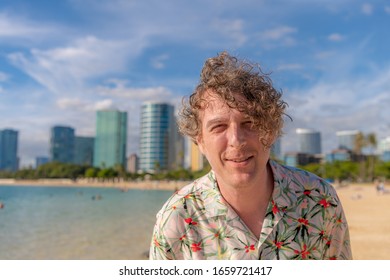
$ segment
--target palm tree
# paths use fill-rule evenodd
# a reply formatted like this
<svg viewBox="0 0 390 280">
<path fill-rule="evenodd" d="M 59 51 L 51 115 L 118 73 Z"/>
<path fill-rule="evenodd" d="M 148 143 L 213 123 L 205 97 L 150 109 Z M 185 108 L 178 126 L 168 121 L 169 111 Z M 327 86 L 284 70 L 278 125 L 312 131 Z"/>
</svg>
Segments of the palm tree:
<svg viewBox="0 0 390 280">
<path fill-rule="evenodd" d="M 370 148 L 369 163 L 369 167 L 368 167 L 370 179 L 372 180 L 374 178 L 375 162 L 375 156 L 374 151 L 377 145 L 377 141 L 376 134 L 374 133 L 370 133 L 365 136 L 366 141 L 366 145 Z"/>
<path fill-rule="evenodd" d="M 374 176 L 375 160 L 374 150 L 377 145 L 377 139 L 375 133 L 370 133 L 365 135 L 360 131 L 356 136 L 354 146 L 354 151 L 357 156 L 357 160 L 360 164 L 360 179 L 365 180 L 366 178 L 366 156 L 364 156 L 362 151 L 364 147 L 369 147 L 368 162 L 368 171 L 369 179 L 372 180 Z"/>
<path fill-rule="evenodd" d="M 364 157 L 362 153 L 363 148 L 366 146 L 366 138 L 362 132 L 360 132 L 356 135 L 354 143 L 354 153 L 355 153 L 357 157 L 357 161 L 359 162 L 360 168 L 360 179 L 363 180 L 364 180 L 365 176 L 365 162 Z"/>
</svg>

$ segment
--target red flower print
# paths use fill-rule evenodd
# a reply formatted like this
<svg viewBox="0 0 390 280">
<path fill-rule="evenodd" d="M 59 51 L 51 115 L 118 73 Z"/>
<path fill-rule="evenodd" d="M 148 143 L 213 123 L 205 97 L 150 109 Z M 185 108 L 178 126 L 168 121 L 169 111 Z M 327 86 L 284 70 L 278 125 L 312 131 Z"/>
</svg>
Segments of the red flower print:
<svg viewBox="0 0 390 280">
<path fill-rule="evenodd" d="M 304 243 L 302 251 L 296 250 L 294 250 L 294 253 L 301 255 L 302 259 L 306 259 L 309 254 L 309 251 L 307 251 L 307 245 L 305 244 Z"/>
<path fill-rule="evenodd" d="M 156 240 L 158 239 L 154 239 L 154 245 L 157 247 L 161 246 L 160 245 L 158 241 Z"/>
<path fill-rule="evenodd" d="M 245 246 L 246 251 L 244 252 L 248 253 L 250 251 L 254 251 L 255 249 L 254 245 L 253 244 L 249 246 Z"/>
<path fill-rule="evenodd" d="M 326 201 L 325 197 L 324 199 L 323 199 L 319 201 L 319 204 L 325 208 L 329 207 L 330 205 L 330 203 Z"/>
<path fill-rule="evenodd" d="M 184 236 L 180 237 L 180 241 L 184 240 L 186 237 L 186 235 L 182 235 Z"/>
<path fill-rule="evenodd" d="M 305 195 L 310 195 L 311 194 L 311 190 L 306 190 L 302 193 Z"/>
<path fill-rule="evenodd" d="M 306 226 L 308 225 L 308 220 L 303 218 L 299 218 L 298 221 L 300 223 Z"/>
<path fill-rule="evenodd" d="M 272 202 L 273 206 L 272 210 L 273 214 L 275 214 L 279 212 L 279 210 L 277 206 L 274 202 L 273 200 Z"/>
<path fill-rule="evenodd" d="M 275 246 L 279 249 L 283 246 L 284 242 L 278 241 L 275 240 L 274 242 Z"/>
<path fill-rule="evenodd" d="M 191 250 L 194 252 L 200 251 L 201 249 L 200 244 L 202 243 L 200 242 L 198 243 L 193 243 L 191 246 Z"/>
<path fill-rule="evenodd" d="M 193 221 L 192 218 L 188 218 L 184 219 L 185 222 L 190 225 L 197 225 L 197 222 Z"/>
</svg>

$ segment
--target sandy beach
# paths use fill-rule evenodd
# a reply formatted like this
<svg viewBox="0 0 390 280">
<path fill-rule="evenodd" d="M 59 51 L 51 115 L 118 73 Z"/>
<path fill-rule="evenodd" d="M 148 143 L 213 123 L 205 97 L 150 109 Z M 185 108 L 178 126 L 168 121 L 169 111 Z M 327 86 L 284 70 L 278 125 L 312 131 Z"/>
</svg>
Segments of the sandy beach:
<svg viewBox="0 0 390 280">
<path fill-rule="evenodd" d="M 342 202 L 349 225 L 353 258 L 357 260 L 390 260 L 390 192 L 383 194 L 377 194 L 374 184 L 350 184 L 350 185 L 337 188 L 337 192 Z M 107 187 L 139 189 L 146 189 L 177 190 L 189 182 L 178 182 L 174 181 L 166 182 L 147 181 L 133 182 L 94 182 L 86 180 L 79 180 L 76 182 L 67 179 L 49 180 L 42 179 L 34 181 L 27 180 L 0 179 L 0 185 L 28 185 L 32 186 L 36 185 L 80 187 L 86 186 L 101 187 Z"/>
<path fill-rule="evenodd" d="M 176 190 L 191 182 L 183 181 L 156 181 L 152 180 L 134 181 L 112 180 L 102 181 L 87 179 L 79 179 L 76 181 L 69 179 L 48 179 L 26 180 L 4 179 L 0 179 L 0 185 L 9 185 L 32 186 L 41 186 L 64 187 L 62 186 L 71 187 L 95 187 L 129 189 L 145 189 L 168 190 Z"/>
<path fill-rule="evenodd" d="M 338 194 L 342 202 L 349 225 L 353 258 L 359 260 L 390 260 L 390 192 L 383 194 L 377 194 L 374 184 L 351 184 L 349 186 L 337 189 Z"/>
</svg>

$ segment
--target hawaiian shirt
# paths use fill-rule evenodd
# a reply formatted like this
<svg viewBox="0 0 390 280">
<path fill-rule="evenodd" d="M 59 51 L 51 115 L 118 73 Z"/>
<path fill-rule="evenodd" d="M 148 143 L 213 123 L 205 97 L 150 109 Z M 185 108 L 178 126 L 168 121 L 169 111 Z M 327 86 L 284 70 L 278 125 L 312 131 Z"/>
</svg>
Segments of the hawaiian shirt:
<svg viewBox="0 0 390 280">
<path fill-rule="evenodd" d="M 260 236 L 255 236 L 241 219 L 223 198 L 220 192 L 213 171 L 176 192 L 165 204 L 157 215 L 157 220 L 153 234 L 150 251 L 150 259 L 154 260 L 165 259 L 230 259 L 234 260 L 243 259 L 287 260 L 306 259 L 352 259 L 351 253 L 348 226 L 340 201 L 334 188 L 326 181 L 311 173 L 296 168 L 284 166 L 271 160 L 269 161 L 274 177 L 274 189 L 265 216 Z"/>
</svg>

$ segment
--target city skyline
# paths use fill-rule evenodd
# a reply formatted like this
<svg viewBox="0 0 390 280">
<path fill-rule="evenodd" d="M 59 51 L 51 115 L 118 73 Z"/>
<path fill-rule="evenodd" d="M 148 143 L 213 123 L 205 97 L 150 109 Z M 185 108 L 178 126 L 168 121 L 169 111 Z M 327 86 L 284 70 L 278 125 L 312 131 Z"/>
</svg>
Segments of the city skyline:
<svg viewBox="0 0 390 280">
<path fill-rule="evenodd" d="M 356 0 L 324 1 L 257 1 L 253 0 L 233 1 L 191 2 L 175 1 L 68 0 L 52 1 L 3 0 L 0 5 L 0 128 L 10 128 L 20 131 L 18 145 L 21 167 L 33 164 L 36 156 L 49 154 L 50 127 L 57 125 L 73 125 L 80 136 L 93 136 L 95 126 L 95 110 L 114 109 L 130 113 L 127 138 L 128 154 L 138 153 L 140 132 L 140 106 L 143 102 L 156 100 L 172 103 L 177 109 L 183 96 L 191 94 L 198 80 L 200 71 L 205 59 L 225 50 L 239 57 L 260 63 L 265 72 L 269 72 L 276 88 L 283 91 L 284 99 L 289 105 L 286 113 L 292 117 L 293 123 L 286 118 L 283 152 L 297 150 L 296 129 L 300 127 L 322 131 L 323 152 L 330 151 L 337 139 L 336 130 L 359 130 L 365 133 L 375 132 L 380 140 L 390 135 L 390 113 L 387 108 L 390 103 L 390 40 L 386 26 L 390 25 L 390 4 L 385 0 L 367 1 Z"/>
<path fill-rule="evenodd" d="M 333 131 L 337 138 L 337 140 L 330 149 L 326 151 L 322 151 L 322 134 L 320 130 L 315 130 L 304 128 L 297 128 L 295 132 L 295 136 L 298 140 L 295 148 L 287 151 L 282 147 L 285 141 L 285 135 L 276 140 L 278 147 L 274 147 L 276 152 L 275 156 L 283 161 L 288 153 L 317 154 L 328 155 L 340 149 L 345 149 L 353 151 L 353 142 L 350 138 L 346 141 L 350 144 L 346 146 L 346 142 L 345 136 L 356 135 L 362 131 L 356 130 L 349 130 Z M 62 162 L 67 162 L 67 160 L 54 159 L 52 153 L 53 143 L 53 131 L 56 129 L 65 129 L 70 130 L 74 137 L 74 140 L 92 140 L 94 143 L 96 138 L 96 133 L 89 136 L 84 136 L 76 135 L 74 127 L 71 125 L 55 125 L 49 129 L 52 135 L 49 140 L 50 143 L 49 148 L 49 156 L 41 155 L 36 155 L 34 159 L 35 163 L 41 158 L 46 158 L 51 161 L 56 160 Z M 376 152 L 390 152 L 388 144 L 384 145 L 389 141 L 390 137 L 386 137 L 377 139 L 377 143 Z M 123 165 L 133 154 L 142 159 L 142 153 L 132 152 L 126 152 L 123 159 L 122 157 Z M 102 110 L 96 112 L 97 116 L 103 113 L 114 113 L 127 115 L 127 112 L 121 112 L 114 110 Z M 149 106 L 155 104 L 161 106 L 172 106 L 165 102 L 147 102 L 143 104 Z M 317 146 L 315 143 L 310 144 L 306 141 L 312 141 L 315 139 L 319 140 L 319 147 L 315 148 L 307 148 L 312 145 Z M 168 146 L 176 146 L 178 145 L 176 137 L 171 137 L 172 143 Z M 148 122 L 147 120 L 148 126 L 153 125 L 152 123 L 156 124 L 156 122 L 149 122 L 153 119 L 149 116 L 147 116 Z M 158 145 L 154 148 L 149 145 L 147 149 L 155 149 L 160 150 L 163 148 Z M 106 141 L 111 142 L 110 137 L 116 138 L 114 132 L 108 139 L 106 135 Z M 18 134 L 20 132 L 11 128 L 4 129 L 5 130 L 11 130 Z M 19 166 L 19 168 L 36 166 L 36 164 L 31 164 L 28 166 Z M 151 138 L 144 143 L 151 143 L 155 137 Z M 178 160 L 176 155 L 172 155 L 172 160 Z M 22 155 L 18 152 L 17 155 L 19 160 Z M 102 167 L 98 164 L 90 164 L 98 167 Z M 20 140 L 18 138 L 17 145 L 18 147 L 20 144 Z M 306 139 L 308 135 L 310 139 L 314 136 L 313 140 Z M 156 134 L 157 132 L 150 131 L 149 133 Z M 154 169 L 150 167 L 145 169 L 151 170 Z M 190 155 L 182 155 L 182 157 L 187 157 Z M 303 139 L 301 135 L 307 135 Z M 317 153 L 317 149 L 321 150 L 321 152 Z M 185 166 L 184 159 L 179 160 L 182 161 Z M 95 151 L 100 149 L 95 147 Z M 73 147 L 69 151 L 73 152 Z M 189 138 L 187 142 L 191 142 Z M 123 150 L 127 150 L 126 146 Z M 380 145 L 383 145 L 382 150 Z M 182 150 L 178 149 L 179 153 Z M 370 153 L 374 151 L 371 149 Z M 189 150 L 186 152 L 190 152 L 190 148 Z M 315 149 L 312 152 L 311 149 Z M 96 155 L 96 152 L 92 151 Z M 74 162 L 72 160 L 68 162 Z M 112 164 L 108 165 L 112 167 Z M 119 153 L 117 156 L 120 157 Z M 166 168 L 164 163 L 164 168 Z M 173 159 L 174 156 L 176 159 Z M 376 137 L 375 131 L 374 133 Z"/>
</svg>

